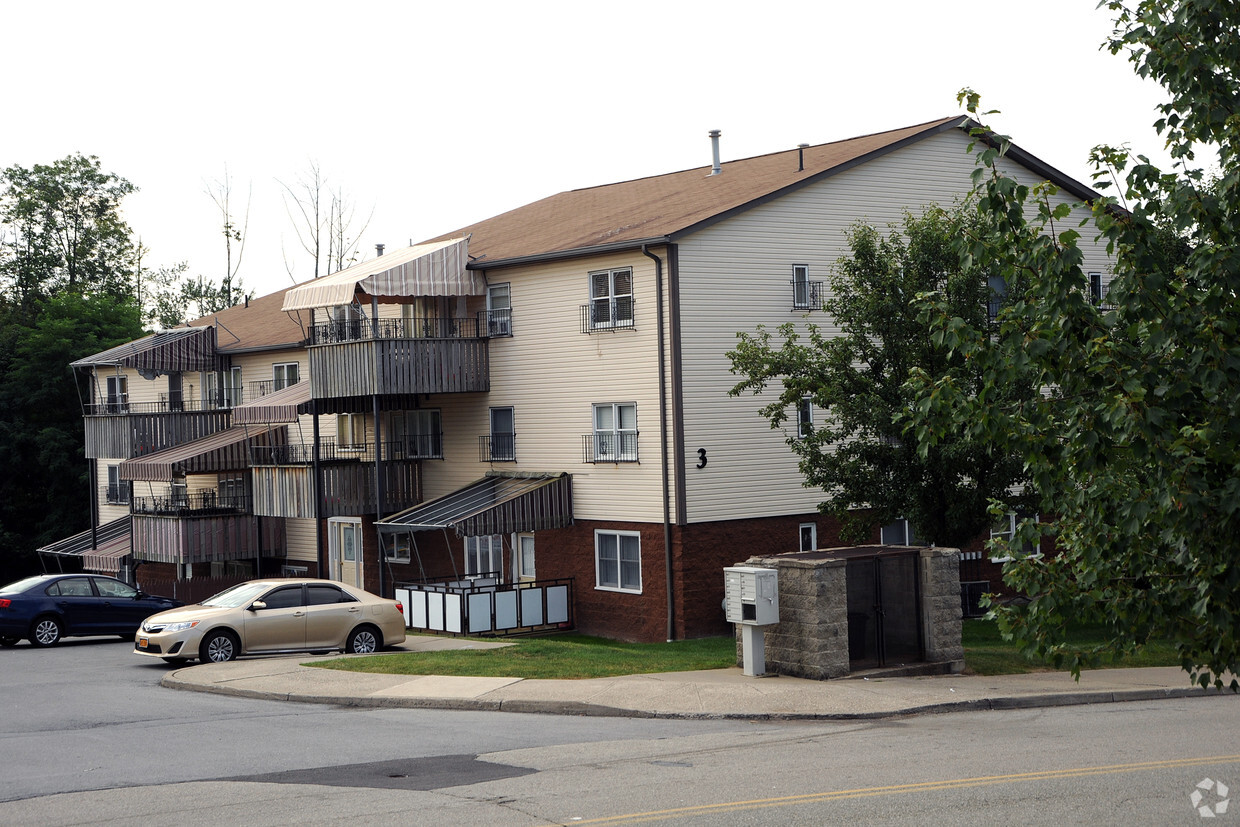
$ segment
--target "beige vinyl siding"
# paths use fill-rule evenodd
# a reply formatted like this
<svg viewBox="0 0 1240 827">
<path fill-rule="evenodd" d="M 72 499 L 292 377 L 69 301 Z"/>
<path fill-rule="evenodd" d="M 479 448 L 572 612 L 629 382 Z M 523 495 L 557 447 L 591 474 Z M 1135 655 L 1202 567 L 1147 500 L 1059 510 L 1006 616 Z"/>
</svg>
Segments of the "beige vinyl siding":
<svg viewBox="0 0 1240 827">
<path fill-rule="evenodd" d="M 773 431 L 757 411 L 770 396 L 730 398 L 727 393 L 736 381 L 725 353 L 735 346 L 737 331 L 752 332 L 759 323 L 771 329 L 793 320 L 803 333 L 806 319 L 829 333 L 835 329 L 824 313 L 793 310 L 792 264 L 809 264 L 809 281 L 822 281 L 827 289 L 834 263 L 847 252 L 845 237 L 848 228 L 859 219 L 882 227 L 900 223 L 905 209 L 916 212 L 932 202 L 948 208 L 969 190 L 973 160 L 965 151 L 968 137 L 954 130 L 927 139 L 706 228 L 681 241 L 679 274 L 683 343 L 686 498 L 689 523 L 814 511 L 822 492 L 803 488 L 796 460 L 780 431 Z M 1085 270 L 1111 271 L 1103 247 L 1084 241 Z M 1007 166 L 1031 185 L 1039 179 L 1008 161 Z M 709 461 L 706 469 L 695 468 L 698 448 L 706 448 Z M 794 411 L 785 430 L 795 436 L 796 420 Z M 1075 200 L 1062 193 L 1057 197 L 1066 203 Z M 1062 224 L 1075 227 L 1079 217 Z"/>
<path fill-rule="evenodd" d="M 298 561 L 317 562 L 317 540 L 315 526 L 315 520 L 300 518 L 286 518 L 284 522 L 287 546 L 287 562 L 292 563 Z"/>
<path fill-rule="evenodd" d="M 110 465 L 118 465 L 124 460 L 120 459 L 109 459 L 99 458 L 96 463 L 96 493 L 99 510 L 100 525 L 125 516 L 129 513 L 129 504 L 109 504 L 107 500 L 106 491 L 109 481 L 108 469 Z"/>
<path fill-rule="evenodd" d="M 482 477 L 488 469 L 530 472 L 570 472 L 573 476 L 574 515 L 579 519 L 657 521 L 662 519 L 660 472 L 655 274 L 653 261 L 638 252 L 487 271 L 489 283 L 510 283 L 513 335 L 490 340 L 490 392 L 486 394 L 443 394 L 432 397 L 424 406 L 442 410 L 445 462 L 427 461 L 423 464 L 426 499 L 433 499 Z M 593 403 L 636 403 L 640 463 L 592 464 L 583 462 L 582 436 L 593 432 Z M 589 303 L 589 272 L 624 267 L 633 268 L 635 328 L 581 333 L 580 307 Z M 513 407 L 516 462 L 480 462 L 478 438 L 489 434 L 489 408 Z"/>
</svg>

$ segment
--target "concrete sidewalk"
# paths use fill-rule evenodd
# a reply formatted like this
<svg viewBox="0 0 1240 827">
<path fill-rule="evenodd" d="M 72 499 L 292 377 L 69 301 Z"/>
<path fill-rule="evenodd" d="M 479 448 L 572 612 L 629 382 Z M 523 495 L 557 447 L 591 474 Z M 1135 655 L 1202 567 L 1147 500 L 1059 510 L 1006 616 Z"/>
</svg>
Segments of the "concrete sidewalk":
<svg viewBox="0 0 1240 827">
<path fill-rule="evenodd" d="M 551 680 L 369 674 L 308 667 L 301 664 L 326 659 L 303 655 L 244 659 L 220 664 L 203 664 L 173 669 L 160 682 L 166 687 L 255 698 L 360 707 L 406 707 L 608 716 L 723 719 L 859 719 L 944 711 L 1024 708 L 1189 697 L 1236 696 L 1230 692 L 1191 687 L 1187 673 L 1173 667 L 1098 670 L 1083 673 L 1078 684 L 1068 673 L 1044 672 L 1005 676 L 853 677 L 822 682 L 778 675 L 758 678 L 744 676 L 739 668 L 580 680 Z M 508 644 L 416 637 L 396 649 L 405 651 L 500 646 Z"/>
</svg>

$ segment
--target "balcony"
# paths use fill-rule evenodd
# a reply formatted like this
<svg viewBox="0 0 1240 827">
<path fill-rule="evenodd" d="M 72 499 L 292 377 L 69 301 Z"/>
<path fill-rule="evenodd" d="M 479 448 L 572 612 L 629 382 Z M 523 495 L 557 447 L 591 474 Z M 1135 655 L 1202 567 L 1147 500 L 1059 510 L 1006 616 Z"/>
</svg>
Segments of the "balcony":
<svg viewBox="0 0 1240 827">
<path fill-rule="evenodd" d="M 284 557 L 286 553 L 285 522 L 281 520 L 266 519 L 248 514 L 223 511 L 212 513 L 202 509 L 181 514 L 135 512 L 132 518 L 132 536 L 134 559 L 139 561 L 177 563 L 197 563 L 233 560 L 252 560 L 259 557 Z"/>
<path fill-rule="evenodd" d="M 128 505 L 130 501 L 129 483 L 118 483 L 105 485 L 100 487 L 99 496 L 99 502 L 111 505 Z"/>
<path fill-rule="evenodd" d="M 187 494 L 183 493 L 166 496 L 154 496 L 134 497 L 131 503 L 131 513 L 135 514 L 184 517 L 189 516 L 207 516 L 229 514 L 251 514 L 251 499 L 248 495 L 240 494 L 221 493 L 217 490 L 205 490 Z"/>
<path fill-rule="evenodd" d="M 494 433 L 479 437 L 479 461 L 484 462 L 515 462 L 515 433 Z"/>
<path fill-rule="evenodd" d="M 313 518 L 315 514 L 312 469 L 313 445 L 252 446 L 250 455 L 253 477 L 255 513 L 266 516 Z M 333 440 L 321 440 L 320 445 L 320 468 L 323 498 L 321 516 L 351 516 L 374 513 L 377 507 L 375 480 L 376 449 L 374 443 L 340 446 Z M 421 502 L 421 459 L 442 458 L 442 439 L 440 435 L 383 442 L 384 512 L 406 509 Z"/>
<path fill-rule="evenodd" d="M 129 402 L 127 398 L 112 398 L 85 404 L 85 454 L 87 458 L 114 458 L 125 459 L 148 454 L 208 436 L 229 426 L 232 398 L 215 400 L 186 400 L 179 398 L 165 398 L 156 402 Z"/>
<path fill-rule="evenodd" d="M 612 332 L 635 329 L 635 303 L 631 296 L 621 296 L 608 299 L 599 299 L 580 307 L 581 332 L 588 334 L 599 332 Z"/>
<path fill-rule="evenodd" d="M 794 280 L 790 282 L 793 289 L 793 310 L 821 310 L 824 294 L 822 281 L 814 281 Z"/>
<path fill-rule="evenodd" d="M 308 344 L 311 384 L 314 398 L 323 399 L 395 394 L 420 394 L 466 392 L 485 392 L 489 390 L 489 361 L 488 340 L 491 335 L 510 335 L 511 318 L 492 312 L 464 318 L 421 317 L 372 321 L 349 320 L 311 326 Z"/>
</svg>

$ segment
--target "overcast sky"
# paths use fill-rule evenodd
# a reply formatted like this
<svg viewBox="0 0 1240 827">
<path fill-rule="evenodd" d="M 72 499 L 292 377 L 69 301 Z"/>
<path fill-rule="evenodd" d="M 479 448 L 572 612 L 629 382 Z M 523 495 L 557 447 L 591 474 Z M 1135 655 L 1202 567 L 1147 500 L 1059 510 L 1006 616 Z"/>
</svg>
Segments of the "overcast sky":
<svg viewBox="0 0 1240 827">
<path fill-rule="evenodd" d="M 1136 77 L 1126 59 L 1098 49 L 1111 29 L 1110 17 L 1091 0 L 969 0 L 870 0 L 866 2 L 624 2 L 273 2 L 42 2 L 6 2 L 0 38 L 0 75 L 3 79 L 0 166 L 44 164 L 80 151 L 140 188 L 125 204 L 126 218 L 148 248 L 153 267 L 188 261 L 191 272 L 218 278 L 225 267 L 219 212 L 205 191 L 229 173 L 238 221 L 250 196 L 248 238 L 239 274 L 248 288 L 264 293 L 291 284 L 286 261 L 300 282 L 311 275 L 282 202 L 280 182 L 295 184 L 312 163 L 358 207 L 358 224 L 373 215 L 360 243 L 368 258 L 379 241 L 392 251 L 561 191 L 710 164 L 709 129 L 721 129 L 724 161 L 915 124 L 959 112 L 954 94 L 966 85 L 982 93 L 985 106 L 1003 111 L 990 123 L 1051 165 L 1088 183 L 1088 152 L 1096 143 L 1127 144 L 1162 161 L 1162 143 L 1151 127 L 1162 89 Z"/>
</svg>

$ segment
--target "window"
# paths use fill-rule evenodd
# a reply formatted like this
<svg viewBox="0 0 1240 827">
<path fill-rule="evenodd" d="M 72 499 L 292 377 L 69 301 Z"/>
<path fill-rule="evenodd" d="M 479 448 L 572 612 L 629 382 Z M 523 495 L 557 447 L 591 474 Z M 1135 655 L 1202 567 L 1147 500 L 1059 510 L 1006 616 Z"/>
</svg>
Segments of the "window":
<svg viewBox="0 0 1240 827">
<path fill-rule="evenodd" d="M 326 341 L 346 341 L 360 339 L 364 328 L 364 315 L 359 305 L 355 304 L 330 307 L 329 312 L 331 322 L 327 327 L 327 336 Z"/>
<path fill-rule="evenodd" d="M 483 536 L 469 536 L 465 538 L 465 552 L 466 576 L 474 576 L 492 573 L 502 576 L 502 561 L 503 557 L 502 540 L 502 535 L 487 535 Z"/>
<path fill-rule="evenodd" d="M 998 519 L 992 527 L 990 534 L 992 542 L 999 539 L 1011 545 L 1016 535 L 1016 528 L 1018 523 L 1031 515 L 1014 512 L 1007 512 Z M 1008 546 L 1007 552 L 997 549 L 991 551 L 990 562 L 1001 563 L 1007 562 L 1013 559 Z M 1040 545 L 1025 542 L 1022 546 L 1022 553 L 1027 556 L 1040 556 Z M 1039 517 L 1035 514 L 1031 518 L 1036 522 Z"/>
<path fill-rule="evenodd" d="M 487 327 L 489 336 L 512 336 L 510 286 L 507 282 L 503 284 L 489 285 L 487 291 Z"/>
<path fill-rule="evenodd" d="M 792 280 L 794 309 L 814 310 L 821 309 L 821 297 L 820 292 L 821 282 L 809 282 L 809 266 L 805 264 L 794 264 L 793 269 L 793 276 Z"/>
<path fill-rule="evenodd" d="M 518 539 L 518 576 L 525 579 L 532 579 L 536 578 L 535 569 L 535 539 L 534 534 L 519 534 Z"/>
<path fill-rule="evenodd" d="M 799 533 L 800 537 L 799 548 L 800 551 L 811 551 L 817 548 L 816 523 L 806 523 L 800 525 Z"/>
<path fill-rule="evenodd" d="M 246 504 L 246 484 L 244 476 L 218 477 L 218 489 L 220 506 L 227 508 L 244 508 Z"/>
<path fill-rule="evenodd" d="M 344 592 L 336 586 L 324 584 L 308 584 L 306 605 L 311 606 L 358 602 L 356 598 Z"/>
<path fill-rule="evenodd" d="M 127 377 L 122 375 L 106 377 L 107 411 L 111 413 L 123 412 L 128 410 Z"/>
<path fill-rule="evenodd" d="M 366 445 L 366 434 L 365 419 L 363 414 L 344 413 L 337 415 L 337 445 L 340 450 L 353 451 L 363 451 Z"/>
<path fill-rule="evenodd" d="M 281 363 L 273 365 L 273 383 L 272 387 L 273 391 L 281 389 L 288 386 L 297 384 L 299 380 L 299 365 L 296 361 L 289 363 Z"/>
<path fill-rule="evenodd" d="M 230 408 L 242 403 L 242 394 L 241 387 L 242 371 L 240 367 L 233 367 L 227 372 L 208 372 L 203 374 L 204 401 L 209 408 Z"/>
<path fill-rule="evenodd" d="M 810 398 L 806 397 L 801 399 L 798 409 L 798 425 L 797 436 L 800 440 L 806 438 L 812 434 L 813 426 L 813 406 Z"/>
<path fill-rule="evenodd" d="M 189 503 L 188 488 L 186 478 L 182 476 L 173 480 L 170 487 L 171 505 L 179 507 L 187 507 Z"/>
<path fill-rule="evenodd" d="M 922 545 L 916 536 L 913 526 L 907 519 L 901 518 L 881 528 L 880 537 L 880 542 L 885 545 L 900 545 L 911 546 Z"/>
<path fill-rule="evenodd" d="M 608 403 L 594 405 L 594 423 L 593 444 L 595 461 L 614 462 L 637 462 L 637 444 L 636 407 L 634 403 Z"/>
<path fill-rule="evenodd" d="M 443 458 L 441 415 L 439 409 L 419 409 L 411 411 L 393 413 L 390 418 L 391 424 L 392 441 L 396 444 L 395 451 L 399 457 L 401 451 L 406 458 Z"/>
<path fill-rule="evenodd" d="M 385 560 L 400 563 L 409 563 L 411 559 L 411 537 L 407 533 L 384 538 Z"/>
<path fill-rule="evenodd" d="M 1090 299 L 1092 303 L 1097 306 L 1102 304 L 1105 297 L 1105 293 L 1102 280 L 1102 274 L 1099 272 L 1089 272 L 1088 277 L 1089 281 Z"/>
<path fill-rule="evenodd" d="M 107 468 L 108 473 L 107 500 L 108 504 L 125 504 L 129 503 L 129 483 L 120 479 L 119 472 L 119 465 L 109 465 Z"/>
<path fill-rule="evenodd" d="M 1007 295 L 1006 279 L 1002 276 L 989 276 L 987 280 L 989 291 L 987 310 L 988 321 L 995 322 Z"/>
<path fill-rule="evenodd" d="M 490 444 L 489 457 L 490 461 L 515 461 L 515 442 L 514 411 L 512 407 L 490 408 Z"/>
<path fill-rule="evenodd" d="M 92 579 L 100 596 L 130 599 L 135 599 L 138 595 L 138 590 L 128 584 L 109 578 L 96 577 Z"/>
<path fill-rule="evenodd" d="M 220 577 L 241 578 L 248 579 L 253 577 L 253 565 L 251 561 L 245 560 L 240 561 L 234 560 L 227 561 L 212 561 L 210 565 L 210 577 Z M 296 576 L 283 574 L 280 576 Z M 304 566 L 302 572 L 303 576 L 305 572 Z"/>
<path fill-rule="evenodd" d="M 596 588 L 600 589 L 633 592 L 641 592 L 641 579 L 640 536 L 637 532 L 614 531 L 595 531 L 596 555 Z"/>
<path fill-rule="evenodd" d="M 281 587 L 264 595 L 259 599 L 265 604 L 264 609 L 270 610 L 299 607 L 304 605 L 302 594 L 302 586 Z"/>
<path fill-rule="evenodd" d="M 623 268 L 590 273 L 590 308 L 589 329 L 634 327 L 632 272 L 631 268 Z"/>
</svg>

